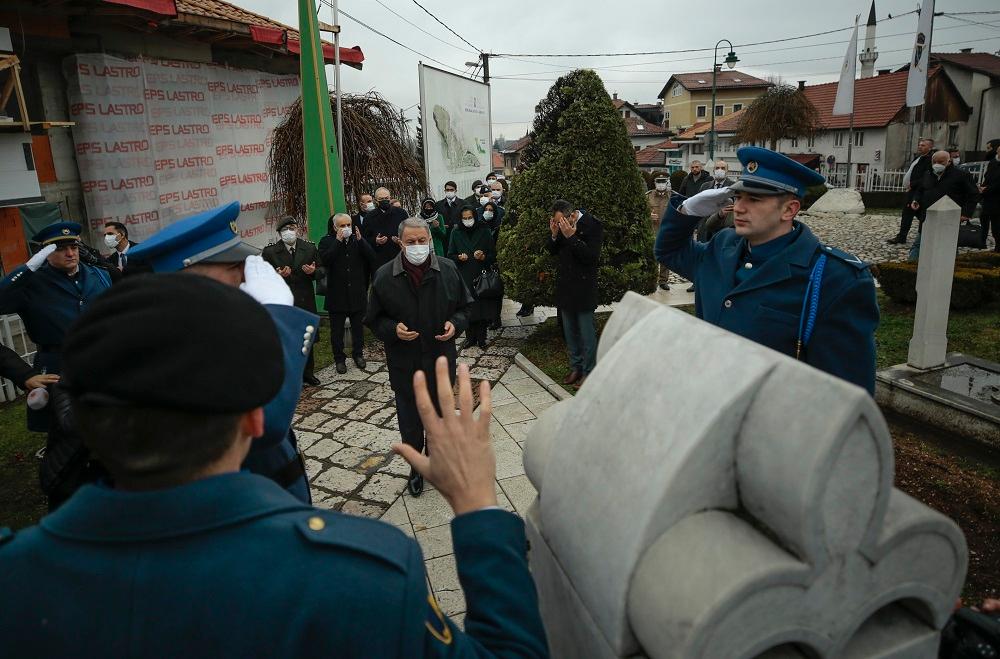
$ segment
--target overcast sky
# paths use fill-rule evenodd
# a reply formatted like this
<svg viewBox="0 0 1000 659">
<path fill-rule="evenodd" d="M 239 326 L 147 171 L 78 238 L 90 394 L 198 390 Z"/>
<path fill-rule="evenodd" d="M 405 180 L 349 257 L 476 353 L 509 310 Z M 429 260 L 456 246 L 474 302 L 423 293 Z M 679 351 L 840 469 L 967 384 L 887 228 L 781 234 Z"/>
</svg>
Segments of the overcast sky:
<svg viewBox="0 0 1000 659">
<path fill-rule="evenodd" d="M 767 45 L 751 44 L 851 27 L 855 13 L 861 13 L 859 45 L 862 49 L 870 0 L 842 2 L 777 0 L 694 2 L 659 0 L 643 3 L 610 2 L 594 0 L 507 0 L 501 3 L 468 3 L 457 0 L 419 0 L 421 4 L 479 50 L 516 55 L 700 50 L 693 52 L 623 57 L 491 57 L 493 135 L 513 139 L 524 135 L 534 116 L 534 106 L 559 75 L 575 68 L 594 68 L 602 78 L 608 91 L 628 100 L 652 103 L 671 74 L 712 70 L 712 48 L 721 37 L 732 41 L 740 61 L 736 69 L 760 77 L 777 76 L 792 84 L 804 79 L 810 84 L 836 80 L 850 34 L 850 30 Z M 361 46 L 366 58 L 362 72 L 344 66 L 342 77 L 345 91 L 359 93 L 375 89 L 414 119 L 419 96 L 417 62 L 445 68 L 428 57 L 471 75 L 472 69 L 463 65 L 478 58 L 475 52 L 410 0 L 340 0 L 340 9 L 427 57 L 418 56 L 342 16 L 342 46 Z M 936 12 L 959 16 L 935 16 L 933 50 L 953 53 L 964 47 L 995 54 L 1000 48 L 1000 8 L 995 0 L 937 0 Z M 876 68 L 897 68 L 909 59 L 917 22 L 916 8 L 917 0 L 878 0 L 876 5 L 878 58 Z M 233 0 L 239 5 L 292 26 L 299 24 L 294 0 Z M 323 4 L 319 18 L 330 23 L 331 9 Z M 333 84 L 332 67 L 327 67 L 328 83 Z M 729 51 L 723 44 L 720 59 Z"/>
</svg>

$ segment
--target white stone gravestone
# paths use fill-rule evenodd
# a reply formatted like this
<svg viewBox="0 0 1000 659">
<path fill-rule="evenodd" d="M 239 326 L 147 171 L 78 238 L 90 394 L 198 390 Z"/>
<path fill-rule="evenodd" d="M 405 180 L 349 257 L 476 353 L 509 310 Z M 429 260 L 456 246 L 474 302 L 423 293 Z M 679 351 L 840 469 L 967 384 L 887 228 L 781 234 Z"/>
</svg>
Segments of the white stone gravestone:
<svg viewBox="0 0 1000 659">
<path fill-rule="evenodd" d="M 893 461 L 889 432 L 877 407 L 865 391 L 686 314 L 630 293 L 619 305 L 602 335 L 598 365 L 576 397 L 550 407 L 533 427 L 525 449 L 525 470 L 540 495 L 527 513 L 531 565 L 554 658 L 642 657 L 727 659 L 742 657 L 935 657 L 939 633 L 961 588 L 967 565 L 965 539 L 954 523 L 892 487 Z"/>
<path fill-rule="evenodd" d="M 922 232 L 916 284 L 917 297 L 913 333 L 909 346 L 907 362 L 912 368 L 927 369 L 944 365 L 947 348 L 947 328 L 961 213 L 961 209 L 950 197 L 944 196 L 927 210 Z"/>
</svg>

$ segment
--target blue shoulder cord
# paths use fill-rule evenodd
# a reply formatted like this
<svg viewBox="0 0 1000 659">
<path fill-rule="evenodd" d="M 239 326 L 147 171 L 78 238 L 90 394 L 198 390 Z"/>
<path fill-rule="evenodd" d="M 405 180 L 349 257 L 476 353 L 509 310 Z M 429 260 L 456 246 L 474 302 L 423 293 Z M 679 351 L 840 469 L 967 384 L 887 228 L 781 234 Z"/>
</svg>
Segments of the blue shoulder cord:
<svg viewBox="0 0 1000 659">
<path fill-rule="evenodd" d="M 827 258 L 826 254 L 821 254 L 811 272 L 803 300 L 796 350 L 796 359 L 801 359 L 802 349 L 807 346 L 813 332 L 818 311 L 820 296 L 822 277 Z"/>
</svg>

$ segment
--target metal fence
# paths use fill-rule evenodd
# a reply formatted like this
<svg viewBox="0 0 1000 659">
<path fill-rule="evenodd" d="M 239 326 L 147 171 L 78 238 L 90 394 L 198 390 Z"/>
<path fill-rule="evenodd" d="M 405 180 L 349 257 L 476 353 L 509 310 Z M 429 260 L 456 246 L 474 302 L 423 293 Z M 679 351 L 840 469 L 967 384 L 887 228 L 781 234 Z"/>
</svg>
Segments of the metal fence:
<svg viewBox="0 0 1000 659">
<path fill-rule="evenodd" d="M 36 350 L 35 346 L 29 339 L 19 316 L 15 314 L 0 315 L 0 343 L 12 349 L 27 362 L 31 363 Z M 17 391 L 13 382 L 0 377 L 0 402 L 14 400 L 17 395 Z"/>
<path fill-rule="evenodd" d="M 865 172 L 854 172 L 854 188 L 862 192 L 904 192 L 908 189 L 904 182 L 905 177 L 908 170 L 875 170 L 870 168 Z M 987 163 L 983 162 L 962 163 L 959 168 L 968 173 L 972 176 L 977 185 L 981 185 Z M 838 167 L 836 171 L 824 171 L 828 183 L 834 187 L 847 187 L 848 178 L 846 168 L 842 169 Z"/>
</svg>

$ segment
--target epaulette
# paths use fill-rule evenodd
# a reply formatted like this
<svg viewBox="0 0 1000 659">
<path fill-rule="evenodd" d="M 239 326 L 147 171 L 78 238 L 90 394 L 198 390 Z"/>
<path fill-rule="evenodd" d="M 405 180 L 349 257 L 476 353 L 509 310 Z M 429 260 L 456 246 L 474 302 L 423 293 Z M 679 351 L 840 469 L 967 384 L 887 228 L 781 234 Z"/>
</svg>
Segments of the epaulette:
<svg viewBox="0 0 1000 659">
<path fill-rule="evenodd" d="M 312 543 L 364 554 L 380 560 L 396 568 L 403 573 L 407 573 L 411 540 L 403 532 L 388 524 L 376 520 L 333 512 L 314 510 L 302 515 L 296 522 L 296 526 L 305 539 Z"/>
<path fill-rule="evenodd" d="M 0 527 L 0 546 L 1 546 L 12 540 L 13 540 L 15 533 L 8 527 Z"/>
<path fill-rule="evenodd" d="M 275 242 L 268 243 L 265 247 L 271 247 L 277 245 L 279 241 L 275 241 Z"/>
<path fill-rule="evenodd" d="M 860 259 L 856 256 L 852 254 L 831 246 L 821 244 L 820 248 L 823 253 L 836 258 L 860 270 L 868 268 L 870 264 Z"/>
</svg>

